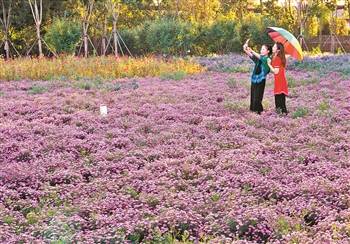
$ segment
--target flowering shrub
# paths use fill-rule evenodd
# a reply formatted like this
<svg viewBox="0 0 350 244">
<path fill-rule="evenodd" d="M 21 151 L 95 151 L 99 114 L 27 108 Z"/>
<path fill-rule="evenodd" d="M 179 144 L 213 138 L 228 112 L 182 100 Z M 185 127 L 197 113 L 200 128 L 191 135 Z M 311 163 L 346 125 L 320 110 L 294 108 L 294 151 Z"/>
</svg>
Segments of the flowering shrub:
<svg viewBox="0 0 350 244">
<path fill-rule="evenodd" d="M 250 71 L 251 67 L 251 62 L 253 62 L 245 57 L 247 56 L 234 54 L 228 54 L 230 55 L 226 55 L 216 56 L 217 55 L 206 57 L 199 57 L 195 59 L 197 62 L 206 67 L 209 71 L 230 72 L 234 72 L 240 73 L 238 72 L 246 73 Z"/>
<path fill-rule="evenodd" d="M 158 76 L 169 73 L 180 72 L 187 74 L 193 74 L 198 73 L 204 70 L 200 65 L 181 59 L 175 59 L 171 61 L 166 61 L 150 57 L 133 59 L 134 58 L 122 58 L 117 60 L 113 57 L 94 57 L 86 59 L 71 57 L 64 57 L 56 59 L 36 59 L 24 58 L 7 61 L 0 61 L 1 68 L 0 73 L 0 80 L 20 80 L 24 79 L 37 80 L 69 80 L 90 79 L 113 79 L 127 77 L 137 77 Z"/>
<path fill-rule="evenodd" d="M 291 82 L 291 86 L 302 85 L 307 85 L 305 83 L 311 83 L 316 82 L 315 79 L 310 78 L 311 74 L 317 73 L 318 76 L 323 76 L 328 74 L 331 72 L 336 72 L 342 75 L 347 80 L 350 76 L 350 55 L 320 55 L 316 56 L 306 56 L 303 61 L 300 62 L 288 57 L 287 64 L 287 70 L 293 70 L 301 72 L 308 71 L 305 77 L 297 81 L 297 84 L 295 84 L 295 77 L 289 77 L 289 79 L 292 83 Z M 252 72 L 252 61 L 245 56 L 247 55 L 229 54 L 227 55 L 217 56 L 217 55 L 205 57 L 199 57 L 195 59 L 198 63 L 208 68 L 208 70 L 213 71 L 241 73 Z"/>
<path fill-rule="evenodd" d="M 301 70 L 316 71 L 320 73 L 322 75 L 324 75 L 330 72 L 337 72 L 341 74 L 346 78 L 350 78 L 350 55 L 316 55 L 314 56 L 307 56 L 302 62 L 292 61 L 290 67 L 297 70 Z"/>
<path fill-rule="evenodd" d="M 249 73 L 220 73 L 210 72 L 185 78 L 181 81 L 156 78 L 121 79 L 86 88 L 71 82 L 32 81 L 4 82 L 0 83 L 0 198 L 0 242 L 13 243 L 47 242 L 112 243 L 142 242 L 147 243 L 181 241 L 209 241 L 213 243 L 237 241 L 260 243 L 346 243 L 350 236 L 350 200 L 349 196 L 350 162 L 350 83 L 335 73 L 319 78 L 319 83 L 303 83 L 292 88 L 287 103 L 290 114 L 286 116 L 276 114 L 271 107 L 260 116 L 248 111 L 249 93 Z M 274 104 L 270 75 L 265 95 L 266 104 Z M 298 80 L 315 74 L 290 70 L 288 74 Z M 108 107 L 108 115 L 103 117 L 98 114 L 101 103 Z M 307 109 L 307 113 L 293 119 L 293 113 L 300 108 Z"/>
</svg>

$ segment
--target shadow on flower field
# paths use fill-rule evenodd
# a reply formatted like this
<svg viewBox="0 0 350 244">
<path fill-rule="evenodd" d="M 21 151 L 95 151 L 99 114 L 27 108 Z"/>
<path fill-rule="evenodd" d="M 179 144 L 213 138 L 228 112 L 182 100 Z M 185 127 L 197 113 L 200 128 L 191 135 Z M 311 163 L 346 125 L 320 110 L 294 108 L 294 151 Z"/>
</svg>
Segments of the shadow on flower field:
<svg viewBox="0 0 350 244">
<path fill-rule="evenodd" d="M 123 79 L 112 81 L 81 80 L 76 82 L 32 81 L 0 82 L 0 243 L 54 242 L 59 243 L 173 243 L 177 241 L 184 243 L 200 242 L 221 243 L 241 240 L 251 243 L 343 243 L 350 239 L 350 122 L 350 81 L 345 72 L 330 72 L 320 76 L 317 71 L 309 70 L 306 64 L 293 64 L 288 72 L 291 97 L 286 101 L 291 113 L 287 116 L 275 115 L 272 88 L 272 77 L 269 77 L 264 100 L 265 112 L 260 116 L 249 112 L 249 67 L 220 71 L 208 68 L 208 72 L 174 79 L 170 77 Z M 108 106 L 108 116 L 99 116 L 99 107 L 102 103 Z"/>
</svg>

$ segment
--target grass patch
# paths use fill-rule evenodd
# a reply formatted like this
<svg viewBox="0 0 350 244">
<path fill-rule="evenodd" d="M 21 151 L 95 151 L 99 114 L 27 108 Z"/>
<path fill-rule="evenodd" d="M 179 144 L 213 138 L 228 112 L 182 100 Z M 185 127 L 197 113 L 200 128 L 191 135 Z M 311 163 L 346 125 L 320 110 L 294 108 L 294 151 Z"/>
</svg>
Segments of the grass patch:
<svg viewBox="0 0 350 244">
<path fill-rule="evenodd" d="M 159 205 L 160 202 L 159 199 L 155 198 L 157 197 L 150 196 L 148 198 L 147 196 L 146 203 L 151 207 L 157 207 L 155 206 Z"/>
<path fill-rule="evenodd" d="M 115 83 L 106 85 L 106 89 L 110 91 L 114 91 L 116 92 L 121 90 L 122 88 L 122 84 L 118 82 Z"/>
<path fill-rule="evenodd" d="M 297 80 L 293 77 L 288 75 L 287 78 L 288 83 L 288 87 L 293 88 L 298 86 L 298 84 Z"/>
<path fill-rule="evenodd" d="M 293 77 L 291 76 L 287 76 L 288 86 L 288 87 L 293 88 L 300 86 L 310 85 L 312 84 L 316 84 L 320 82 L 319 79 L 315 78 L 315 77 L 307 79 L 297 80 Z"/>
<path fill-rule="evenodd" d="M 252 185 L 249 183 L 245 183 L 241 186 L 241 190 L 245 193 L 250 193 L 253 189 Z"/>
<path fill-rule="evenodd" d="M 238 85 L 237 86 L 238 82 L 234 77 L 231 77 L 227 82 L 228 87 L 231 88 L 236 88 Z"/>
<path fill-rule="evenodd" d="M 39 216 L 34 212 L 29 212 L 26 216 L 26 217 L 28 224 L 32 225 L 37 223 L 39 220 Z"/>
<path fill-rule="evenodd" d="M 317 71 L 321 70 L 323 66 L 322 65 L 320 62 L 312 61 L 302 61 L 304 62 L 299 61 L 301 62 L 296 62 L 292 65 L 293 67 L 294 68 L 303 70 L 312 71 Z"/>
<path fill-rule="evenodd" d="M 132 187 L 126 187 L 125 189 L 125 193 L 134 199 L 138 199 L 139 197 L 139 193 L 137 190 Z"/>
<path fill-rule="evenodd" d="M 238 112 L 244 110 L 246 110 L 248 108 L 248 104 L 247 106 L 246 102 L 239 101 L 235 102 L 237 101 L 227 101 L 225 102 L 224 103 L 224 107 L 230 111 L 234 112 Z"/>
<path fill-rule="evenodd" d="M 93 83 L 91 82 L 78 82 L 73 85 L 73 86 L 80 89 L 85 90 L 90 90 L 95 87 Z"/>
<path fill-rule="evenodd" d="M 307 108 L 305 107 L 298 107 L 294 113 L 293 112 L 292 117 L 293 119 L 300 118 L 307 116 L 309 112 Z"/>
<path fill-rule="evenodd" d="M 263 100 L 262 103 L 263 107 L 265 110 L 270 108 L 271 106 L 269 101 L 267 100 Z"/>
<path fill-rule="evenodd" d="M 248 73 L 250 72 L 250 68 L 249 66 L 245 66 L 237 65 L 237 66 L 229 67 L 225 67 L 221 70 L 224 72 L 231 73 Z"/>
<path fill-rule="evenodd" d="M 260 173 L 265 176 L 269 174 L 272 170 L 272 168 L 267 166 L 263 166 L 265 167 L 261 167 L 259 170 Z"/>
<path fill-rule="evenodd" d="M 256 119 L 252 118 L 249 118 L 245 120 L 245 123 L 248 125 L 256 127 L 258 123 L 257 123 Z"/>
<path fill-rule="evenodd" d="M 276 225 L 276 231 L 278 236 L 281 237 L 288 234 L 292 231 L 292 228 L 290 224 L 284 217 L 280 217 L 277 222 Z"/>
<path fill-rule="evenodd" d="M 2 218 L 2 222 L 8 225 L 10 225 L 14 223 L 15 222 L 15 218 L 14 217 L 10 215 L 7 215 Z"/>
<path fill-rule="evenodd" d="M 319 79 L 315 78 L 309 78 L 311 79 L 305 79 L 300 81 L 301 85 L 305 85 L 316 84 L 320 82 Z"/>
<path fill-rule="evenodd" d="M 328 101 L 326 100 L 324 100 L 320 102 L 318 106 L 318 110 L 321 112 L 327 112 L 331 107 Z"/>
<path fill-rule="evenodd" d="M 340 71 L 344 79 L 345 78 L 346 79 L 350 77 L 350 67 L 346 67 L 346 68 L 341 69 L 341 71 Z"/>
<path fill-rule="evenodd" d="M 167 73 L 162 73 L 160 76 L 162 80 L 176 80 L 176 81 L 184 79 L 187 75 L 186 72 L 182 71 L 175 71 L 177 72 Z"/>
<path fill-rule="evenodd" d="M 220 199 L 220 195 L 216 193 L 215 193 L 211 195 L 211 198 L 212 202 L 218 202 Z"/>
<path fill-rule="evenodd" d="M 53 218 L 53 219 L 49 221 L 46 227 L 41 231 L 40 230 L 40 235 L 46 242 L 51 243 L 57 244 L 72 243 L 73 241 L 73 235 L 74 235 L 76 231 L 75 226 L 71 223 L 66 223 L 69 221 L 63 221 L 56 219 L 58 218 Z"/>
<path fill-rule="evenodd" d="M 132 243 L 142 243 L 143 239 L 144 241 L 145 235 L 146 235 L 144 230 L 138 229 L 135 230 L 127 236 L 127 240 L 131 242 Z"/>
<path fill-rule="evenodd" d="M 38 85 L 35 85 L 31 87 L 28 91 L 29 94 L 33 95 L 42 94 L 48 91 L 48 89 L 46 87 Z"/>
</svg>

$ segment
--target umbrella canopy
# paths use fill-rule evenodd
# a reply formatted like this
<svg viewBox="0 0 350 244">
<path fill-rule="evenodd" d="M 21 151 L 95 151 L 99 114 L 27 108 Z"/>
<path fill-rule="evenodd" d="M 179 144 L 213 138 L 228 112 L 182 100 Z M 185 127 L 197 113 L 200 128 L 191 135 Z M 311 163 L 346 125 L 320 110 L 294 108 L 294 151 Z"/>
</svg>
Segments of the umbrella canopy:
<svg viewBox="0 0 350 244">
<path fill-rule="evenodd" d="M 282 28 L 276 27 L 269 27 L 266 29 L 268 34 L 271 38 L 273 41 L 282 43 L 283 44 L 285 49 L 285 53 L 290 55 L 295 58 L 299 60 L 303 60 L 303 56 L 302 49 L 298 41 L 294 36 L 293 34 Z"/>
</svg>

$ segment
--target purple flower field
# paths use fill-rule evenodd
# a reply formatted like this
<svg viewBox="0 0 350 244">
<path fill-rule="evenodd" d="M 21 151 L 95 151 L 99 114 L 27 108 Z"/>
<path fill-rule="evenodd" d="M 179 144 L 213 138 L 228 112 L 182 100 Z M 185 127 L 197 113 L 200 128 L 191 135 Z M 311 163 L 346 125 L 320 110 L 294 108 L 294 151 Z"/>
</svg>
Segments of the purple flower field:
<svg viewBox="0 0 350 244">
<path fill-rule="evenodd" d="M 290 113 L 285 117 L 274 112 L 273 77 L 269 76 L 264 99 L 265 112 L 260 116 L 249 111 L 250 73 L 224 73 L 212 71 L 178 80 L 151 78 L 126 79 L 111 82 L 102 86 L 83 86 L 76 83 L 32 81 L 0 82 L 0 243 L 173 243 L 178 240 L 184 243 L 200 242 L 221 243 L 348 243 L 350 235 L 350 80 L 335 72 L 318 77 L 316 72 L 301 70 L 288 70 L 288 76 L 291 81 L 290 96 L 286 103 Z M 101 104 L 108 105 L 108 115 L 102 118 L 98 111 Z"/>
</svg>

